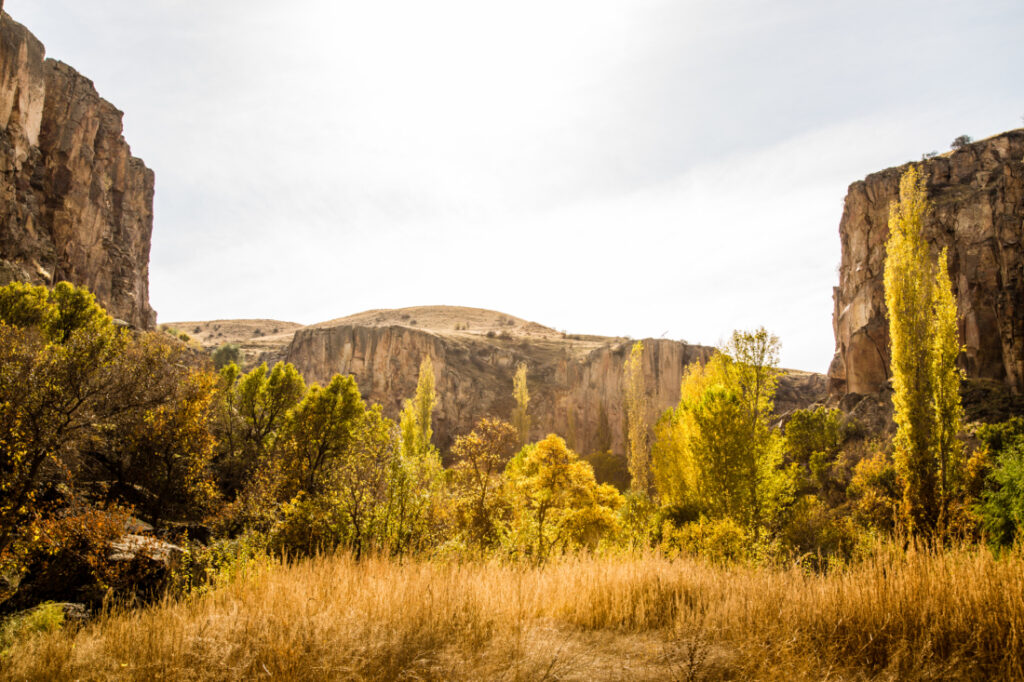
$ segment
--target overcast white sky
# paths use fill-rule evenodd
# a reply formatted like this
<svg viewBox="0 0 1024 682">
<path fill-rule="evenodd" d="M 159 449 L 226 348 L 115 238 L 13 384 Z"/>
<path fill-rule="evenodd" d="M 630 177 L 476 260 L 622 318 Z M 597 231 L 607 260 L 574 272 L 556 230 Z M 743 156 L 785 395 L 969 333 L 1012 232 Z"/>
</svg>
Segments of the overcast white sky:
<svg viewBox="0 0 1024 682">
<path fill-rule="evenodd" d="M 960 133 L 980 138 L 1021 126 L 1024 5 L 1020 0 L 888 1 L 641 0 L 363 0 L 6 0 L 5 9 L 44 41 L 49 56 L 68 62 L 95 82 L 100 93 L 125 112 L 125 138 L 158 176 L 151 270 L 151 300 L 162 320 L 265 317 L 312 323 L 372 308 L 443 304 L 492 308 L 572 332 L 678 338 L 715 345 L 733 329 L 764 325 L 781 337 L 783 365 L 824 372 L 833 353 L 831 293 L 839 260 L 838 226 L 847 185 L 874 171 L 942 150 Z"/>
</svg>

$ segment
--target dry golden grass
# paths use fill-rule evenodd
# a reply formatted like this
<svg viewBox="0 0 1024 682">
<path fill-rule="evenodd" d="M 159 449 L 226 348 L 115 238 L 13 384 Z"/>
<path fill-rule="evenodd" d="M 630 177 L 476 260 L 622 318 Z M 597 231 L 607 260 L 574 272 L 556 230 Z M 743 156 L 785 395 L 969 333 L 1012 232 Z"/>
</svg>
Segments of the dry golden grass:
<svg viewBox="0 0 1024 682">
<path fill-rule="evenodd" d="M 314 680 L 351 679 L 641 680 L 736 679 L 1024 679 L 1024 559 L 1018 553 L 996 561 L 984 550 L 959 549 L 940 553 L 884 551 L 861 565 L 825 576 L 767 568 L 721 568 L 687 560 L 671 561 L 657 556 L 567 559 L 539 568 L 486 564 L 450 564 L 328 557 L 286 566 L 272 565 L 200 597 L 167 602 L 156 607 L 106 616 L 79 631 L 38 635 L 15 646 L 0 672 L 4 679 L 57 680 L 86 679 L 202 680 L 261 679 Z"/>
</svg>

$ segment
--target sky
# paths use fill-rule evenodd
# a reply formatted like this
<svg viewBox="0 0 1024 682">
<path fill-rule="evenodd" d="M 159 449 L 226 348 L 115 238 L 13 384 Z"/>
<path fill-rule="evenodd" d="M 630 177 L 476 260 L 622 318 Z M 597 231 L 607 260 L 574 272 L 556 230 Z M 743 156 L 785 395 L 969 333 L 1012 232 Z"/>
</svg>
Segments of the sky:
<svg viewBox="0 0 1024 682">
<path fill-rule="evenodd" d="M 494 309 L 573 333 L 675 338 L 714 346 L 735 330 L 764 326 L 781 338 L 783 366 L 825 372 L 833 353 L 832 298 L 840 255 L 838 228 L 847 186 L 870 173 L 944 150 L 961 133 L 978 139 L 1023 125 L 1024 4 L 1017 0 L 962 0 L 829 2 L 782 0 L 374 0 L 5 0 L 5 10 L 42 40 L 49 56 L 67 62 L 94 81 L 100 94 L 125 112 L 125 138 L 156 175 L 155 217 L 150 268 L 151 301 L 161 321 L 267 317 L 310 324 L 370 309 L 443 304 Z"/>
</svg>

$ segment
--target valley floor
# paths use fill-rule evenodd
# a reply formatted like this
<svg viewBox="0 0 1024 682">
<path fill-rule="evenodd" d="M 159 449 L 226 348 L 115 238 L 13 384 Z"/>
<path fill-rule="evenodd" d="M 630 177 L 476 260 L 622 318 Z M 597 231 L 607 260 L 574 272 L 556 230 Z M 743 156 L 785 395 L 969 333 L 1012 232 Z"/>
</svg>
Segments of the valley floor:
<svg viewBox="0 0 1024 682">
<path fill-rule="evenodd" d="M 1018 552 L 995 560 L 985 549 L 907 552 L 884 548 L 860 565 L 818 576 L 795 568 L 717 567 L 691 560 L 670 560 L 658 556 L 561 559 L 541 568 L 491 563 L 399 562 L 382 558 L 357 562 L 346 556 L 325 557 L 287 565 L 263 564 L 204 594 L 103 617 L 76 632 L 65 630 L 24 638 L 3 654 L 0 679 L 83 680 L 382 679 L 548 680 L 901 679 L 1024 679 L 1024 557 Z"/>
</svg>

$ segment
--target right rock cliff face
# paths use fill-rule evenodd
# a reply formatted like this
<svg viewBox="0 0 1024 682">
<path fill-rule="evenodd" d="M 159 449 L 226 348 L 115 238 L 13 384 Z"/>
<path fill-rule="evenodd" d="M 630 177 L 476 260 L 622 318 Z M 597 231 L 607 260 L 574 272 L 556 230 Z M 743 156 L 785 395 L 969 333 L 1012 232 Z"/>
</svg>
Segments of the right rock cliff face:
<svg viewBox="0 0 1024 682">
<path fill-rule="evenodd" d="M 943 247 L 949 248 L 949 269 L 959 310 L 961 342 L 967 347 L 961 361 L 968 377 L 1000 381 L 1015 395 L 1024 391 L 1024 172 L 1024 128 L 992 137 L 920 163 L 932 208 L 923 229 L 936 257 Z M 898 199 L 898 184 L 906 166 L 881 171 L 850 185 L 840 225 L 842 252 L 838 286 L 834 290 L 834 329 L 837 349 L 829 370 L 829 393 L 834 400 L 850 394 L 874 394 L 887 390 L 889 377 L 889 339 L 884 298 L 883 275 L 890 203 Z"/>
</svg>

